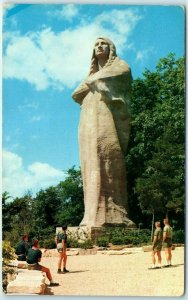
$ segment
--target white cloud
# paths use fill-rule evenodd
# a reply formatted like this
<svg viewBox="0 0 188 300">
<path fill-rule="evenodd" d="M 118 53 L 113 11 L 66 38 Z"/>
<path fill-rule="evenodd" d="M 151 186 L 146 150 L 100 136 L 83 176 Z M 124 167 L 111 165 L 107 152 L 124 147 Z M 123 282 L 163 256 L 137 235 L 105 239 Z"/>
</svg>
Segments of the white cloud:
<svg viewBox="0 0 188 300">
<path fill-rule="evenodd" d="M 2 181 L 3 191 L 8 191 L 11 196 L 16 197 L 20 197 L 24 195 L 28 190 L 32 191 L 34 195 L 38 192 L 41 188 L 44 189 L 50 186 L 58 184 L 61 181 L 65 179 L 65 173 L 60 170 L 56 169 L 48 164 L 47 163 L 35 162 L 24 169 L 22 158 L 13 152 L 9 152 L 4 150 L 3 153 L 3 176 Z"/>
<path fill-rule="evenodd" d="M 153 47 L 150 47 L 150 48 L 138 51 L 136 55 L 136 60 L 141 62 L 145 61 L 148 57 L 154 53 L 155 51 Z"/>
<path fill-rule="evenodd" d="M 57 17 L 59 18 L 69 20 L 67 21 L 72 21 L 72 19 L 76 16 L 77 16 L 79 11 L 77 6 L 73 4 L 66 4 L 68 5 L 64 5 L 60 11 L 59 9 L 52 11 L 48 11 L 47 14 L 52 17 Z"/>
<path fill-rule="evenodd" d="M 79 26 L 67 29 L 59 33 L 53 32 L 51 28 L 46 28 L 38 32 L 30 32 L 26 35 L 22 36 L 18 33 L 14 32 L 6 35 L 6 44 L 7 46 L 3 60 L 3 76 L 6 78 L 15 78 L 21 80 L 25 80 L 34 86 L 38 90 L 44 90 L 50 87 L 61 90 L 65 87 L 72 88 L 86 76 L 89 70 L 90 60 L 95 39 L 100 36 L 105 36 L 110 38 L 115 44 L 120 55 L 133 46 L 129 42 L 129 37 L 137 23 L 141 17 L 134 9 L 120 10 L 116 9 L 99 15 L 91 21 L 85 17 L 80 22 Z M 71 8 L 69 13 L 71 15 Z"/>
<path fill-rule="evenodd" d="M 117 32 L 119 34 L 125 35 L 126 39 L 127 38 L 134 28 L 136 23 L 142 18 L 141 16 L 137 14 L 136 10 L 129 9 L 125 10 L 119 10 L 115 9 L 113 10 L 107 14 L 108 13 L 103 13 L 96 18 L 95 22 L 98 22 L 102 25 L 108 27 L 110 23 L 112 24 L 113 28 L 113 30 Z"/>
</svg>

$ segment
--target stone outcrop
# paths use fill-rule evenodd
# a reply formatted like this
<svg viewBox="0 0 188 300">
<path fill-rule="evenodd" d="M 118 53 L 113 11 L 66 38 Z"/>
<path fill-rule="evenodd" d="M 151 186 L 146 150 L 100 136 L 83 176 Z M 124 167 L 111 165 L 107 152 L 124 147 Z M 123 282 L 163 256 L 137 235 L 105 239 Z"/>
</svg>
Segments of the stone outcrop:
<svg viewBox="0 0 188 300">
<path fill-rule="evenodd" d="M 19 270 L 18 274 L 16 277 L 16 279 L 10 282 L 9 283 L 7 287 L 7 294 L 19 294 L 25 295 L 38 294 L 42 295 L 44 294 L 46 285 L 45 284 L 45 274 L 39 271 L 32 270 L 34 271 L 27 270 L 21 269 L 23 270 Z"/>
</svg>

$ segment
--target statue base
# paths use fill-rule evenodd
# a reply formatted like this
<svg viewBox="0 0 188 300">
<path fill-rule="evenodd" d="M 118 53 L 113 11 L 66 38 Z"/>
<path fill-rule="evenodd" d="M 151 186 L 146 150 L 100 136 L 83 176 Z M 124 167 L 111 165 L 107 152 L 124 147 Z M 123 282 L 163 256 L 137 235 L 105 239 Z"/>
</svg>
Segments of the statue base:
<svg viewBox="0 0 188 300">
<path fill-rule="evenodd" d="M 123 224 L 107 224 L 107 225 L 100 227 L 79 226 L 70 227 L 69 226 L 67 232 L 68 236 L 73 238 L 81 242 L 82 241 L 89 239 L 91 239 L 94 243 L 96 242 L 98 238 L 108 236 L 110 227 L 111 228 L 124 228 L 128 230 L 132 230 L 136 228 L 136 225 L 131 227 L 128 227 Z M 60 231 L 63 229 L 61 227 L 57 227 L 56 230 L 56 234 L 59 230 Z"/>
</svg>

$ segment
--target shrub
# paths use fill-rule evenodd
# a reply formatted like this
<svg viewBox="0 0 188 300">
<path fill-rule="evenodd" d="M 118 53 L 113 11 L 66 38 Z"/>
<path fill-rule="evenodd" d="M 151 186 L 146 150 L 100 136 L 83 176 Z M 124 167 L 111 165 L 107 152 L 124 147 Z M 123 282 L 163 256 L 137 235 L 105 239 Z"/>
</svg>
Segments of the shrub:
<svg viewBox="0 0 188 300">
<path fill-rule="evenodd" d="M 47 249 L 52 249 L 56 248 L 56 244 L 54 239 L 47 239 L 41 242 L 40 243 L 41 246 Z"/>
<path fill-rule="evenodd" d="M 6 241 L 10 241 L 10 245 L 13 247 L 16 247 L 17 244 L 20 240 L 21 233 L 20 235 L 19 233 L 15 228 L 9 232 L 4 232 L 4 240 Z"/>
<path fill-rule="evenodd" d="M 98 237 L 97 244 L 99 247 L 107 247 L 109 243 L 109 239 L 106 237 L 100 237 L 99 239 Z"/>
<path fill-rule="evenodd" d="M 147 243 L 150 241 L 150 230 L 146 229 L 127 229 L 119 227 L 120 228 L 109 228 L 107 232 L 107 237 L 108 235 L 109 242 L 113 243 L 114 245 L 118 245 L 122 244 L 123 245 L 128 244 L 139 245 Z"/>
<path fill-rule="evenodd" d="M 123 239 L 123 244 L 126 244 L 124 245 L 128 244 L 132 244 L 133 240 L 133 237 L 131 236 L 124 236 Z"/>
<path fill-rule="evenodd" d="M 123 245 L 124 243 L 124 237 L 116 236 L 118 237 L 113 236 L 115 237 L 112 237 L 111 241 L 113 245 Z"/>
<path fill-rule="evenodd" d="M 3 241 L 2 246 L 2 252 L 3 260 L 3 264 L 6 264 L 11 260 L 15 259 L 15 249 L 12 247 L 11 246 L 9 241 Z"/>
<path fill-rule="evenodd" d="M 67 247 L 70 248 L 79 248 L 80 246 L 80 245 L 77 239 L 73 237 L 69 237 L 71 238 L 68 238 L 67 243 Z"/>
<path fill-rule="evenodd" d="M 16 277 L 17 271 L 15 269 L 10 267 L 4 266 L 2 269 L 2 282 L 3 292 L 6 293 L 7 293 L 7 286 L 10 280 L 10 277 L 12 278 L 11 280 L 14 280 Z"/>
<path fill-rule="evenodd" d="M 173 238 L 172 236 L 173 240 L 173 243 L 180 243 L 184 244 L 185 242 L 185 234 L 184 230 L 176 230 L 178 231 L 173 231 Z"/>
<path fill-rule="evenodd" d="M 80 248 L 86 249 L 90 249 L 93 248 L 93 243 L 91 239 L 88 239 L 86 240 L 82 243 L 80 243 Z"/>
</svg>

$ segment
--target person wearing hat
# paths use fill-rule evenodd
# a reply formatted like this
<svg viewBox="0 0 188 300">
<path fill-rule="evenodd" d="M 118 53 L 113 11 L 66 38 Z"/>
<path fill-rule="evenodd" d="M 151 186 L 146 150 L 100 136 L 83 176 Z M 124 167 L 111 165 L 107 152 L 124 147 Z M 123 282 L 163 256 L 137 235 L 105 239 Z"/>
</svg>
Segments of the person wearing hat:
<svg viewBox="0 0 188 300">
<path fill-rule="evenodd" d="M 66 269 L 67 257 L 66 251 L 67 247 L 67 235 L 66 233 L 67 229 L 67 225 L 63 225 L 62 227 L 62 231 L 58 232 L 57 237 L 56 235 L 56 240 L 57 250 L 59 254 L 58 266 L 58 270 L 57 273 L 60 274 L 64 274 L 68 272 L 70 272 Z M 63 270 L 61 270 L 62 263 L 63 261 Z"/>
<path fill-rule="evenodd" d="M 27 254 L 30 247 L 28 243 L 28 235 L 26 234 L 25 233 L 22 237 L 21 241 L 16 245 L 16 250 L 15 252 L 17 256 L 17 260 L 20 261 L 26 261 Z"/>
<path fill-rule="evenodd" d="M 59 286 L 59 283 L 57 283 L 53 281 L 51 273 L 49 268 L 43 266 L 38 263 L 40 262 L 42 257 L 42 253 L 40 249 L 39 248 L 39 240 L 35 239 L 34 239 L 32 244 L 32 248 L 29 249 L 27 258 L 28 270 L 38 270 L 43 272 L 47 274 L 46 275 L 48 279 L 50 282 L 50 286 Z"/>
</svg>

